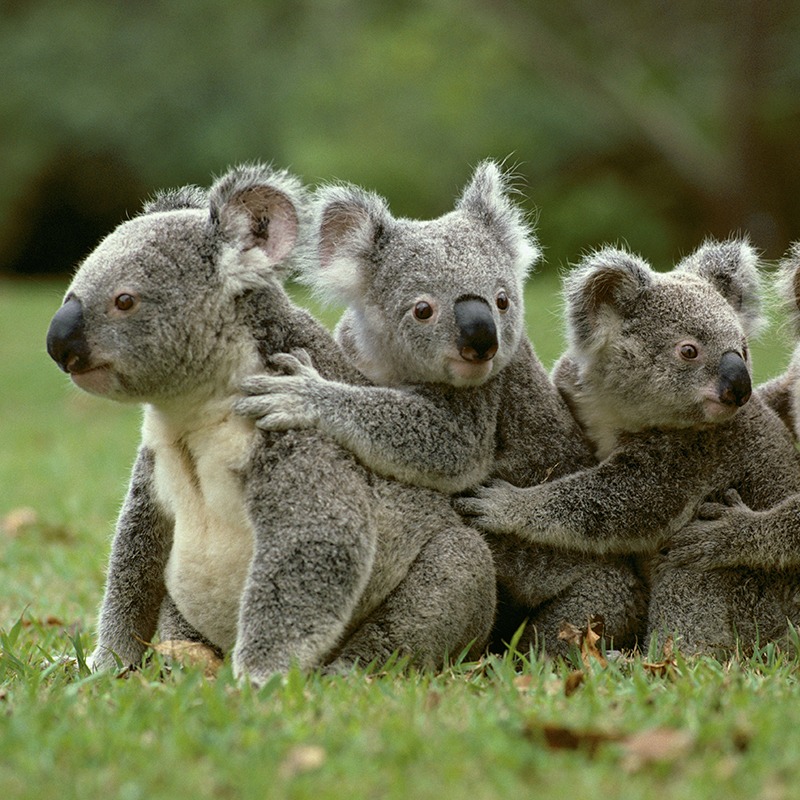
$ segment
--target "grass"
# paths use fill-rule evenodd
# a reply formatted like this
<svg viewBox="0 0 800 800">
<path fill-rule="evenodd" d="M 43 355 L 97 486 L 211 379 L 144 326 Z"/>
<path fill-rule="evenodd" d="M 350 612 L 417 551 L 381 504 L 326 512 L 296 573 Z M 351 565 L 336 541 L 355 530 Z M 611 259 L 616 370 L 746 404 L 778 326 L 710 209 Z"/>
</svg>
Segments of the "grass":
<svg viewBox="0 0 800 800">
<path fill-rule="evenodd" d="M 401 665 L 335 678 L 293 672 L 257 691 L 237 686 L 226 663 L 213 680 L 199 666 L 170 667 L 159 654 L 141 671 L 124 677 L 88 674 L 82 659 L 93 643 L 92 626 L 102 590 L 108 541 L 138 441 L 139 410 L 97 400 L 73 390 L 44 353 L 44 334 L 64 287 L 53 283 L 0 283 L 0 660 L 0 798 L 109 796 L 119 798 L 464 798 L 602 796 L 629 798 L 790 798 L 800 783 L 800 657 L 768 645 L 751 657 L 729 661 L 675 659 L 658 670 L 639 657 L 602 666 L 596 661 L 553 664 L 521 656 L 460 665 L 440 674 L 402 670 Z M 550 366 L 562 347 L 555 277 L 545 274 L 531 278 L 528 300 L 529 331 L 545 363 Z M 754 350 L 759 380 L 778 373 L 786 362 L 788 343 L 772 332 Z"/>
</svg>

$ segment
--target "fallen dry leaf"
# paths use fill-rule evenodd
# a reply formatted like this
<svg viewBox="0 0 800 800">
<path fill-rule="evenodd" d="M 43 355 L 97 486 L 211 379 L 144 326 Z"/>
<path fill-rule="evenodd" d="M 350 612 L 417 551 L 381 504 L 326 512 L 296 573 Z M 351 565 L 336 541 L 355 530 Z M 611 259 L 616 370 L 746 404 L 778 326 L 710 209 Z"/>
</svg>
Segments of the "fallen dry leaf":
<svg viewBox="0 0 800 800">
<path fill-rule="evenodd" d="M 558 725 L 547 724 L 540 728 L 546 743 L 551 749 L 586 750 L 590 755 L 594 755 L 600 745 L 612 742 L 616 742 L 621 739 L 621 735 L 614 733 L 592 730 L 580 730 Z"/>
<path fill-rule="evenodd" d="M 563 622 L 557 637 L 571 645 L 575 645 L 580 651 L 582 662 L 586 668 L 590 669 L 593 663 L 597 663 L 602 667 L 607 667 L 607 660 L 597 646 L 604 634 L 604 618 L 600 615 L 593 615 L 587 621 L 586 630 L 581 629 L 569 622 Z"/>
<path fill-rule="evenodd" d="M 694 736 L 688 731 L 662 727 L 639 732 L 624 739 L 621 743 L 623 754 L 622 766 L 626 771 L 633 772 L 652 764 L 677 761 L 687 754 L 694 744 Z"/>
<path fill-rule="evenodd" d="M 674 670 L 677 664 L 674 654 L 674 644 L 673 639 L 670 635 L 666 640 L 662 648 L 662 660 L 657 662 L 643 662 L 642 666 L 644 670 L 659 677 L 674 677 Z"/>
<path fill-rule="evenodd" d="M 27 507 L 19 507 L 8 512 L 2 519 L 0 523 L 0 528 L 4 534 L 12 538 L 20 536 L 26 528 L 29 528 L 37 524 L 39 520 L 37 512 L 33 508 Z"/>
<path fill-rule="evenodd" d="M 514 678 L 513 683 L 516 689 L 521 693 L 526 692 L 530 687 L 534 678 L 529 674 L 522 674 L 524 675 L 519 675 Z"/>
<path fill-rule="evenodd" d="M 205 678 L 214 679 L 222 665 L 222 660 L 212 648 L 199 642 L 179 640 L 169 640 L 151 645 L 154 651 L 177 663 L 203 667 Z"/>
<path fill-rule="evenodd" d="M 290 749 L 279 768 L 280 775 L 285 779 L 320 768 L 325 763 L 327 756 L 326 751 L 319 745 L 299 745 Z"/>
<path fill-rule="evenodd" d="M 570 673 L 565 680 L 564 687 L 564 693 L 566 697 L 569 697 L 576 692 L 583 682 L 585 678 L 585 672 L 582 670 L 575 670 Z"/>
</svg>

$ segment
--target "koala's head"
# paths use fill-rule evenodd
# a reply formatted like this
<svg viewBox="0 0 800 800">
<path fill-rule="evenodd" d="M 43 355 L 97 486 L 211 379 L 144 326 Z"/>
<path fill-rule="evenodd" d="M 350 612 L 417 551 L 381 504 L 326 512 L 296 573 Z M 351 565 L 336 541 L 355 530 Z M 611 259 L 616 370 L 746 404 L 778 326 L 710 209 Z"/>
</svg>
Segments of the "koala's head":
<svg viewBox="0 0 800 800">
<path fill-rule="evenodd" d="M 625 251 L 608 248 L 589 255 L 565 280 L 570 355 L 577 365 L 579 383 L 603 413 L 615 418 L 617 429 L 633 431 L 649 427 L 684 427 L 717 423 L 730 419 L 749 399 L 752 387 L 747 339 L 760 324 L 760 289 L 756 254 L 745 240 L 706 243 L 669 273 L 656 273 L 641 259 Z"/>
<path fill-rule="evenodd" d="M 512 358 L 524 329 L 523 280 L 539 252 L 521 211 L 510 201 L 508 179 L 492 161 L 480 164 L 452 212 L 432 221 L 418 221 L 393 217 L 384 198 L 352 186 L 333 186 L 319 190 L 316 203 L 319 259 L 305 276 L 323 298 L 348 306 L 338 333 L 352 349 L 361 369 L 375 382 L 386 384 L 446 383 L 458 386 L 476 386 L 495 374 Z"/>
<path fill-rule="evenodd" d="M 296 244 L 304 200 L 299 182 L 285 173 L 254 164 L 230 170 L 207 191 L 189 187 L 159 195 L 145 206 L 143 213 L 117 226 L 79 266 L 60 309 L 54 316 L 47 335 L 48 353 L 80 389 L 120 401 L 154 402 L 208 390 L 229 380 L 244 358 L 252 358 L 253 348 L 245 329 L 245 297 L 256 290 L 276 284 L 277 275 Z"/>
</svg>

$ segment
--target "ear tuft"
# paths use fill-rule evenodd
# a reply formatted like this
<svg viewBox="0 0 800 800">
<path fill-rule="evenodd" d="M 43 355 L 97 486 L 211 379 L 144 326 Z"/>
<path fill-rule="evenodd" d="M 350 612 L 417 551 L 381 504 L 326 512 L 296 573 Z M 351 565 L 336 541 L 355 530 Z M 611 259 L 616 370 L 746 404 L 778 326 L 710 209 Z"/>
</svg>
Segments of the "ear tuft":
<svg viewBox="0 0 800 800">
<path fill-rule="evenodd" d="M 277 171 L 266 165 L 252 164 L 233 168 L 215 182 L 209 192 L 209 205 L 210 221 L 220 239 L 230 245 L 239 253 L 240 280 L 255 285 L 263 284 L 264 267 L 272 268 L 266 272 L 284 271 L 289 267 L 288 258 L 295 250 L 301 231 L 305 224 L 306 195 L 300 181 L 285 171 Z M 252 250 L 266 257 L 266 264 L 251 256 L 243 257 Z"/>
<path fill-rule="evenodd" d="M 796 331 L 800 334 L 800 240 L 791 244 L 788 251 L 779 264 L 779 269 L 776 281 L 777 283 L 776 289 L 781 300 L 794 322 Z"/>
<path fill-rule="evenodd" d="M 579 349 L 587 345 L 601 330 L 605 316 L 609 312 L 620 316 L 653 282 L 653 271 L 643 259 L 626 251 L 611 247 L 598 250 L 586 256 L 574 270 L 566 275 L 564 282 L 564 295 L 567 307 L 567 326 L 570 343 Z"/>
<path fill-rule="evenodd" d="M 142 212 L 144 214 L 189 209 L 201 209 L 208 206 L 208 196 L 205 190 L 193 185 L 189 185 L 179 188 L 157 192 L 155 196 L 144 204 Z"/>
<path fill-rule="evenodd" d="M 712 284 L 715 288 L 735 310 L 748 337 L 755 335 L 764 323 L 761 305 L 762 289 L 758 255 L 748 240 L 744 238 L 732 238 L 724 241 L 707 240 L 693 253 L 682 260 L 676 269 L 693 273 Z"/>
<path fill-rule="evenodd" d="M 383 243 L 393 227 L 394 219 L 383 197 L 350 184 L 322 186 L 315 194 L 315 227 L 318 262 L 311 261 L 302 278 L 325 301 L 339 302 L 346 305 L 357 304 L 363 297 L 371 268 Z"/>
<path fill-rule="evenodd" d="M 495 234 L 514 260 L 516 270 L 521 280 L 525 278 L 533 265 L 540 257 L 541 253 L 531 226 L 521 208 L 509 198 L 513 194 L 522 194 L 513 186 L 513 179 L 510 173 L 504 173 L 496 162 L 488 159 L 478 165 L 457 203 L 456 208 L 480 220 Z"/>
</svg>

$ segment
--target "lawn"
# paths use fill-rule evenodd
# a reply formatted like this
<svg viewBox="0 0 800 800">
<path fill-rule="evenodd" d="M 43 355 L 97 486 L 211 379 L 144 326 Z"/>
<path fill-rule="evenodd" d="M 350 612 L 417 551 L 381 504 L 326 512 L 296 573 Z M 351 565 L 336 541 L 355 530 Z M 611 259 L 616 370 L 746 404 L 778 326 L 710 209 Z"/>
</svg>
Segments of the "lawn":
<svg viewBox="0 0 800 800">
<path fill-rule="evenodd" d="M 589 654 L 570 663 L 552 664 L 522 656 L 458 665 L 441 674 L 409 672 L 397 665 L 336 678 L 296 673 L 272 681 L 259 692 L 237 686 L 226 663 L 212 678 L 199 666 L 170 667 L 159 654 L 143 671 L 122 677 L 88 674 L 82 659 L 93 643 L 92 626 L 102 590 L 108 542 L 138 441 L 139 411 L 77 393 L 46 356 L 43 335 L 65 287 L 59 283 L 0 283 L 0 642 L 0 797 L 5 798 L 256 798 L 490 798 L 501 797 L 742 798 L 787 799 L 800 793 L 800 657 L 768 646 L 750 658 L 723 663 L 708 658 L 687 662 L 677 656 L 657 665 L 639 657 L 602 664 Z M 563 343 L 555 275 L 543 274 L 531 278 L 527 300 L 530 335 L 548 367 L 558 355 Z M 759 381 L 780 372 L 787 359 L 788 337 L 772 328 L 753 349 Z"/>
</svg>

